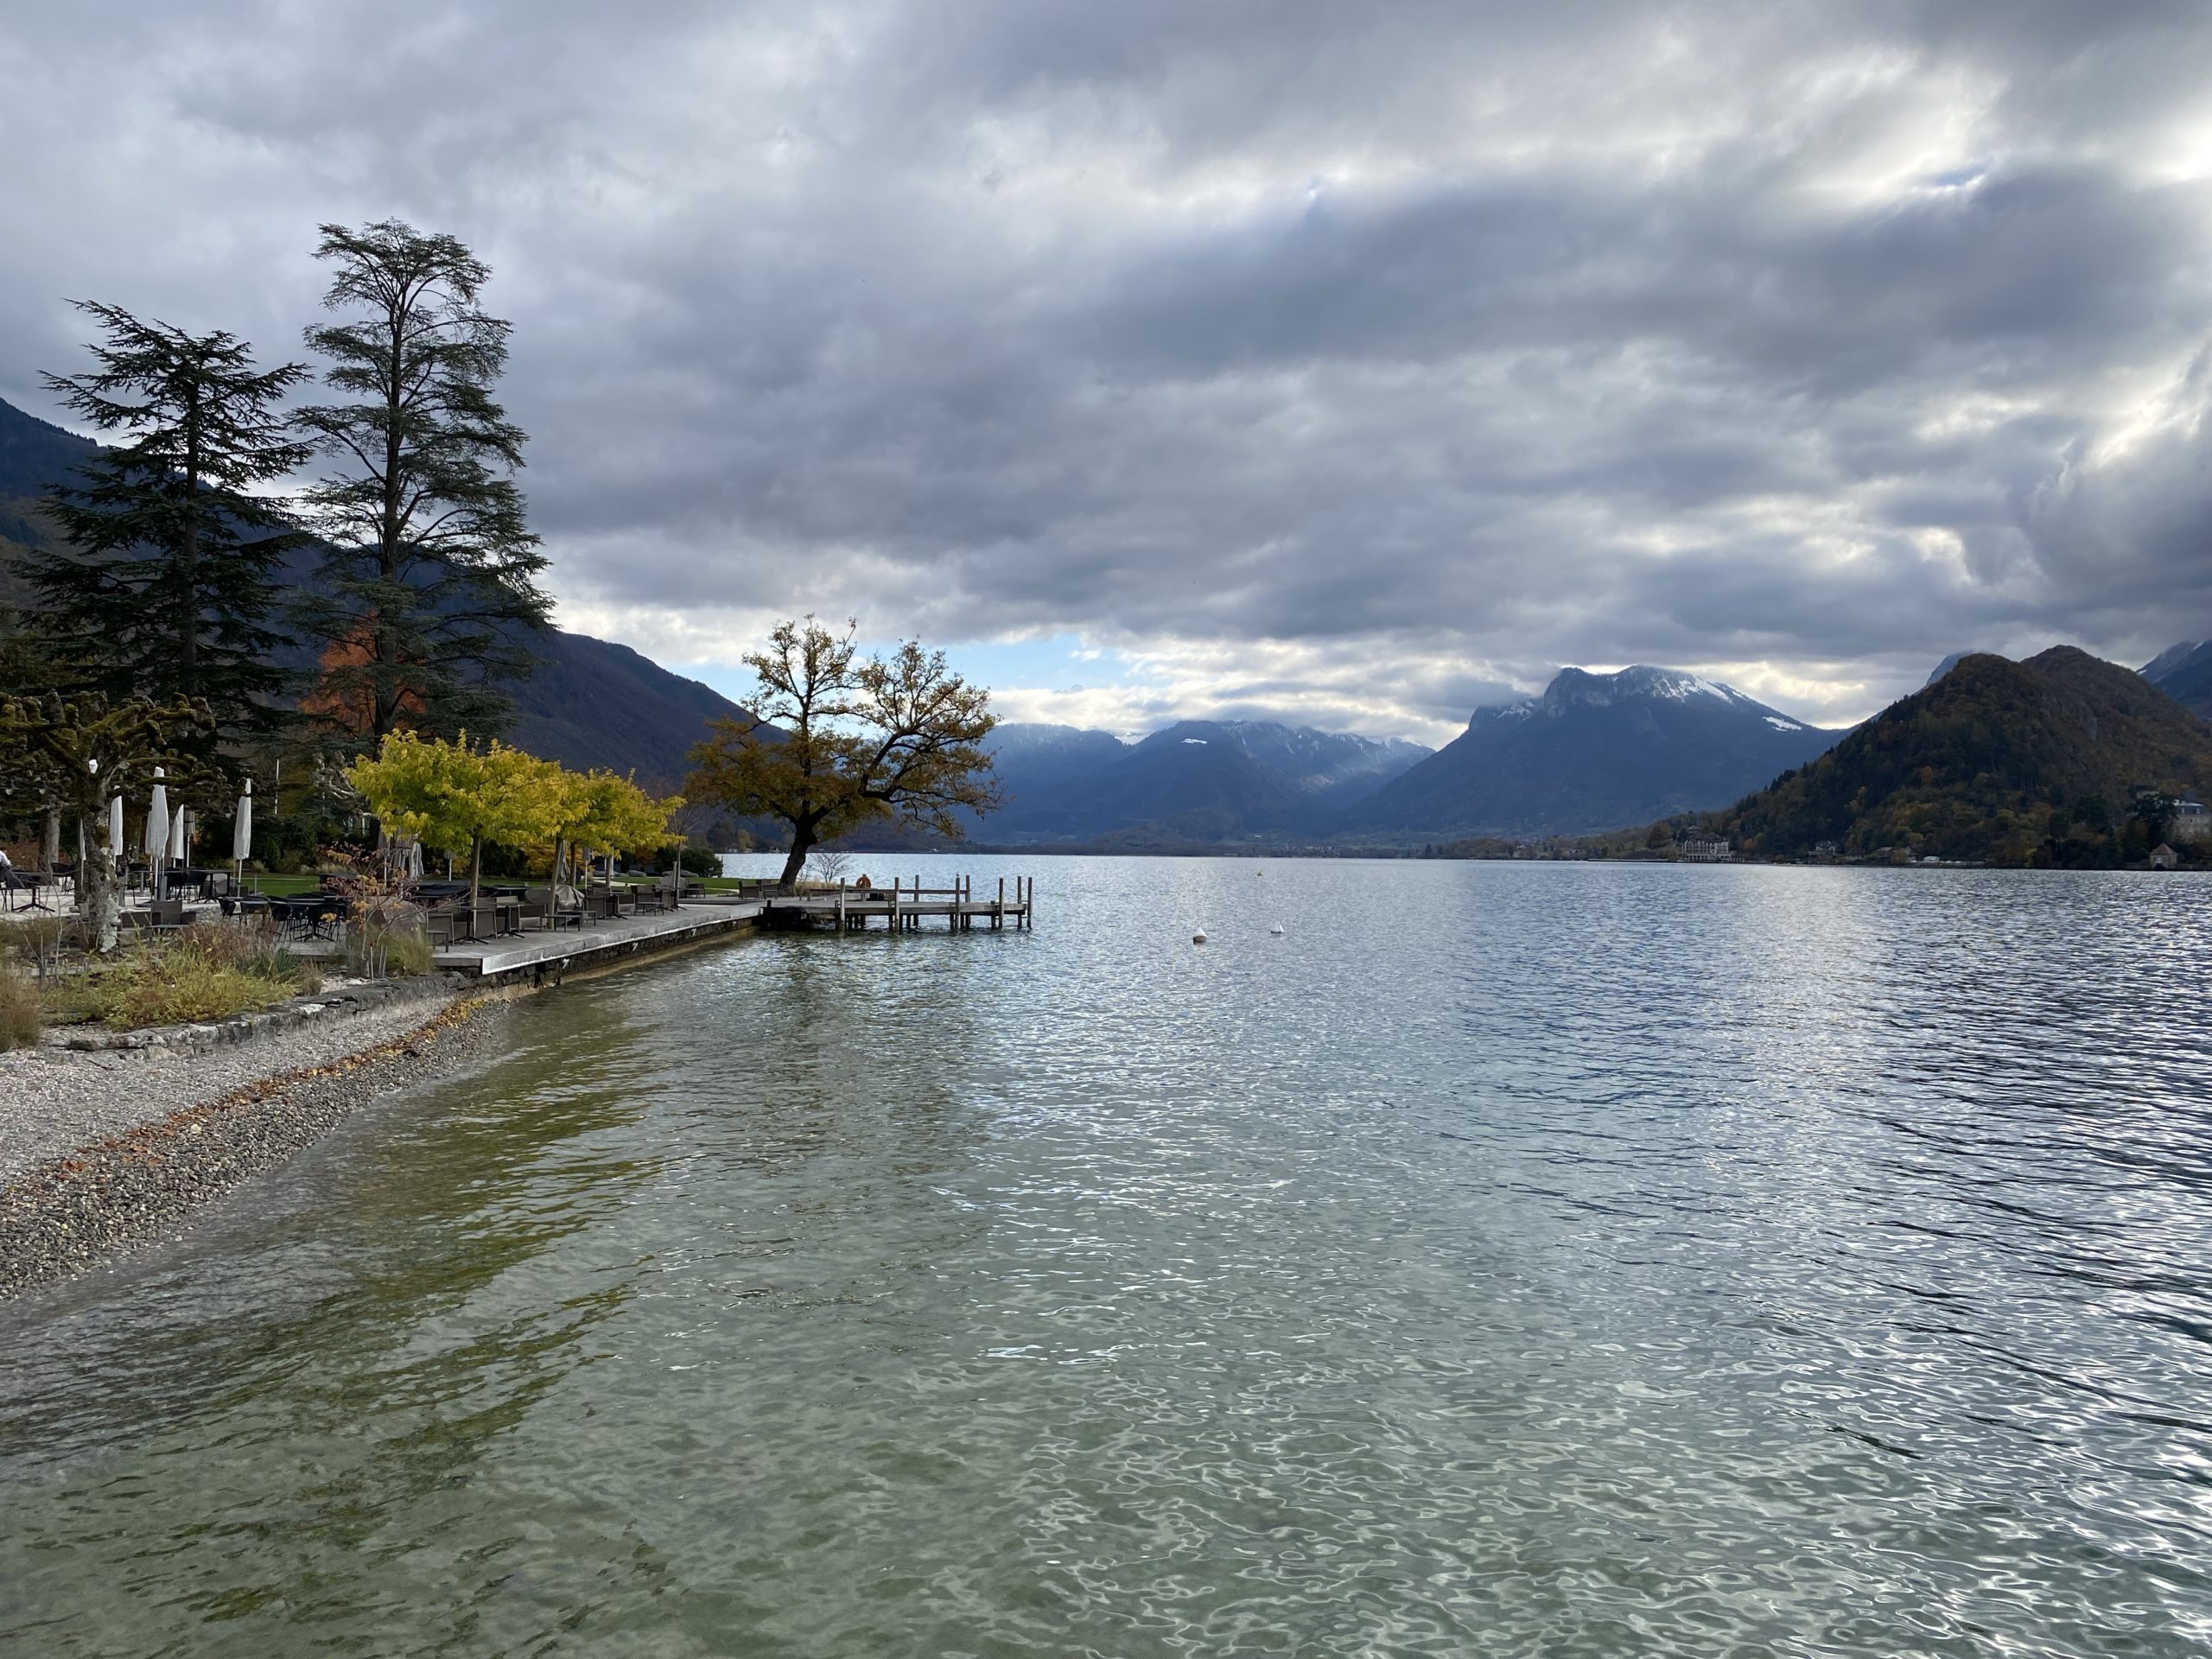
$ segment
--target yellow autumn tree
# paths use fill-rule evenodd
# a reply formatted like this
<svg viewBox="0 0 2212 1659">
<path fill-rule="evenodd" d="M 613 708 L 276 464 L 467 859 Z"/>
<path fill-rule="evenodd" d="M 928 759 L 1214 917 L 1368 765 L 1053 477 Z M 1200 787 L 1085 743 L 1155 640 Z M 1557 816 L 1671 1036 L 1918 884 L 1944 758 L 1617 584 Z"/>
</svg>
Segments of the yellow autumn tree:
<svg viewBox="0 0 2212 1659">
<path fill-rule="evenodd" d="M 404 732 L 386 734 L 375 757 L 360 757 L 346 772 L 347 779 L 389 834 L 410 836 L 439 851 L 469 854 L 472 906 L 480 892 L 481 850 L 486 842 L 521 846 L 553 834 L 564 794 L 562 768 L 495 741 L 478 748 L 463 732 L 453 741 Z"/>
</svg>

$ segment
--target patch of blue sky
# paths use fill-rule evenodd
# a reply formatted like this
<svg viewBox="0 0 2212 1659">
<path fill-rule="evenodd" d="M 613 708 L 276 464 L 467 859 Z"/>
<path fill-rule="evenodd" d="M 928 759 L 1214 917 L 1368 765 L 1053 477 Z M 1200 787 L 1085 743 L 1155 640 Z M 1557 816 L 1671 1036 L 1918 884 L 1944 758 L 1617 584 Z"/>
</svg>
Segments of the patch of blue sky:
<svg viewBox="0 0 2212 1659">
<path fill-rule="evenodd" d="M 1037 690 L 1065 691 L 1131 684 L 1135 680 L 1129 664 L 1116 652 L 1086 646 L 1078 635 L 1062 633 L 1039 639 L 973 643 L 945 647 L 948 662 L 963 677 L 985 686 L 1015 686 Z"/>
</svg>

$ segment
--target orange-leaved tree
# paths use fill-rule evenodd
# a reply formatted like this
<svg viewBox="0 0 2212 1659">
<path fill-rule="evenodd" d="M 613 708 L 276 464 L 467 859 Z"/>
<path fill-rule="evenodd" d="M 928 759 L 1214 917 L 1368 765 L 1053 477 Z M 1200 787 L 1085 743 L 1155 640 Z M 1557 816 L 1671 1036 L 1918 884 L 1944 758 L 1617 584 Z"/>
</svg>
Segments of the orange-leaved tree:
<svg viewBox="0 0 2212 1659">
<path fill-rule="evenodd" d="M 887 656 L 861 656 L 855 644 L 855 624 L 836 635 L 810 615 L 778 626 L 766 649 L 746 657 L 760 683 L 747 713 L 710 721 L 710 737 L 694 749 L 686 798 L 724 805 L 742 817 L 772 817 L 790 826 L 790 846 L 779 884 L 792 891 L 809 851 L 874 820 L 890 818 L 949 840 L 962 837 L 962 812 L 986 813 L 1000 804 L 998 786 L 983 741 L 996 723 L 986 691 L 950 671 L 944 655 L 907 640 Z"/>
</svg>

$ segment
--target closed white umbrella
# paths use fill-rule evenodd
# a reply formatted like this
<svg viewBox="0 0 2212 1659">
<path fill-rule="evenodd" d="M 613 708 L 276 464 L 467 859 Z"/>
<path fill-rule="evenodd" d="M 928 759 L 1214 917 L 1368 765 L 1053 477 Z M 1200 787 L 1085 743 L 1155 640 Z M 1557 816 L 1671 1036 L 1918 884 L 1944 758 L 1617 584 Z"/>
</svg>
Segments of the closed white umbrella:
<svg viewBox="0 0 2212 1659">
<path fill-rule="evenodd" d="M 163 768 L 154 768 L 154 781 L 152 785 L 143 850 L 149 857 L 158 858 L 165 854 L 169 833 L 169 816 Z"/>
<path fill-rule="evenodd" d="M 237 804 L 234 823 L 232 858 L 241 864 L 251 856 L 253 807 L 252 782 L 248 779 Z"/>
<path fill-rule="evenodd" d="M 405 868 L 409 880 L 420 880 L 423 874 L 423 846 L 418 838 L 410 837 L 407 843 Z"/>
<path fill-rule="evenodd" d="M 168 786 L 161 780 L 166 776 L 158 766 L 153 771 L 153 799 L 146 807 L 146 857 L 153 861 L 155 897 L 162 893 L 162 860 L 168 852 Z"/>
<path fill-rule="evenodd" d="M 181 863 L 188 861 L 189 839 L 188 828 L 189 809 L 180 806 L 173 816 L 171 823 L 168 856 L 174 861 Z"/>
<path fill-rule="evenodd" d="M 108 833 L 109 850 L 119 868 L 126 855 L 124 822 L 124 804 L 121 795 L 110 797 L 108 810 Z"/>
</svg>

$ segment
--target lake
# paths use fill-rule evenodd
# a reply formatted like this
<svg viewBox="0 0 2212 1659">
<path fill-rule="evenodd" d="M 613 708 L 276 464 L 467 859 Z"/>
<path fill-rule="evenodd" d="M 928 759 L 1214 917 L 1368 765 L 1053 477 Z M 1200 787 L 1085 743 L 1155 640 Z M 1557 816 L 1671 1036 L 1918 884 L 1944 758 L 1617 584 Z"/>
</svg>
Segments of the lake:
<svg viewBox="0 0 2212 1659">
<path fill-rule="evenodd" d="M 761 938 L 563 988 L 511 1007 L 502 1058 L 381 1105 L 209 1211 L 183 1243 L 0 1310 L 0 1650 L 27 1655 L 2183 1655 L 2212 1642 L 2212 882 L 2136 874 L 1532 864 L 858 857 L 853 873 L 1037 876 L 1036 931 Z"/>
</svg>

